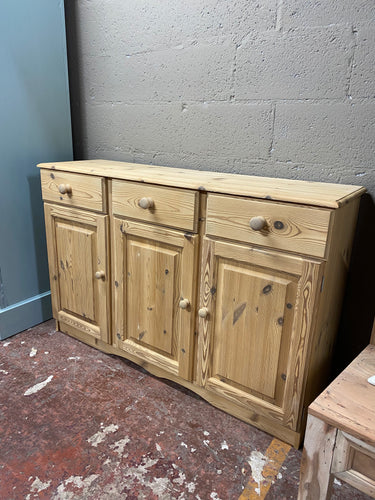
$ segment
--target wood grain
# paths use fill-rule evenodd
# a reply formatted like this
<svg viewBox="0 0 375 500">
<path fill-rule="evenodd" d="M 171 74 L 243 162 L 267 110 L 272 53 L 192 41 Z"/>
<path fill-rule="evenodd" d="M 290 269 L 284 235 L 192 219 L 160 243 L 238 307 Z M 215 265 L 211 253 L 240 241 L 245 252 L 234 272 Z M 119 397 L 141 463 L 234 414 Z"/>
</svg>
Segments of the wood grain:
<svg viewBox="0 0 375 500">
<path fill-rule="evenodd" d="M 243 390 L 233 387 L 229 384 L 214 377 L 210 377 L 205 386 L 206 390 L 220 396 L 224 397 L 228 403 L 233 403 L 239 406 L 241 406 L 268 418 L 283 424 L 284 417 L 284 413 L 282 409 L 271 403 L 268 403 L 267 400 L 261 398 L 261 394 L 257 395 L 253 395 L 247 390 Z"/>
<path fill-rule="evenodd" d="M 336 445 L 334 452 L 331 470 L 332 473 L 341 480 L 347 482 L 357 489 L 375 498 L 375 447 L 367 444 L 339 430 L 337 434 Z"/>
<path fill-rule="evenodd" d="M 332 356 L 339 324 L 342 301 L 345 290 L 346 278 L 349 267 L 353 239 L 358 211 L 359 199 L 355 199 L 346 205 L 334 211 L 332 218 L 332 226 L 327 243 L 328 247 L 326 264 L 324 266 L 319 302 L 316 306 L 315 324 L 309 353 L 304 406 L 306 410 L 308 406 L 326 387 L 330 376 Z M 304 417 L 306 420 L 307 410 Z M 302 428 L 305 423 L 301 422 Z"/>
<path fill-rule="evenodd" d="M 257 198 L 335 208 L 345 204 L 353 198 L 359 197 L 366 189 L 359 186 L 353 186 L 316 182 L 302 181 L 287 179 L 277 179 L 276 184 L 274 178 L 259 177 L 215 172 L 195 171 L 187 169 L 176 169 L 165 167 L 104 160 L 84 160 L 86 161 L 42 163 L 37 166 L 46 169 L 84 173 L 99 176 L 143 182 L 166 186 L 187 188 L 196 190 L 247 196 Z"/>
<path fill-rule="evenodd" d="M 199 212 L 198 225 L 197 258 L 195 282 L 196 296 L 196 310 L 198 310 L 200 306 L 198 305 L 200 298 L 200 293 L 202 277 L 202 268 L 203 262 L 202 258 L 204 235 L 205 235 L 206 221 L 207 193 L 205 192 L 199 192 Z M 198 335 L 200 318 L 198 314 L 196 314 L 195 323 L 194 339 L 193 374 L 193 381 L 196 382 L 199 370 L 198 366 L 199 362 L 198 355 Z"/>
<path fill-rule="evenodd" d="M 375 493 L 375 427 L 373 417 L 375 402 L 375 393 L 374 386 L 370 385 L 367 380 L 370 375 L 375 373 L 375 346 L 369 345 L 323 392 L 309 407 L 305 444 L 303 455 L 299 493 L 299 499 L 328 499 L 333 476 L 350 484 L 361 491 L 373 497 Z"/>
<path fill-rule="evenodd" d="M 159 187 L 149 184 L 129 182 L 117 180 L 112 180 L 112 208 L 113 214 L 146 222 L 168 226 L 194 232 L 197 232 L 197 216 L 198 210 L 197 197 L 198 193 L 194 191 L 183 189 L 172 189 L 168 187 Z M 152 208 L 145 209 L 138 205 L 144 197 L 152 201 Z"/>
<path fill-rule="evenodd" d="M 82 318 L 77 318 L 77 316 L 68 313 L 61 309 L 58 313 L 58 319 L 60 324 L 64 324 L 69 325 L 85 333 L 92 335 L 93 337 L 100 338 L 101 336 L 100 328 L 96 325 L 93 324 L 86 321 Z"/>
<path fill-rule="evenodd" d="M 360 196 L 364 189 L 359 187 L 214 173 L 112 162 L 90 161 L 42 164 L 41 174 L 44 199 L 54 202 L 45 204 L 53 312 L 62 330 L 107 352 L 116 353 L 139 364 L 156 375 L 168 378 L 192 389 L 214 405 L 298 447 L 303 434 L 307 405 L 328 379 L 331 351 L 336 332 Z M 267 227 L 250 229 L 249 220 L 263 216 Z M 61 195 L 57 188 L 62 184 L 71 186 L 71 193 Z M 207 317 L 198 316 L 198 309 L 207 309 Z M 357 466 L 362 467 L 364 459 L 357 455 Z M 187 308 L 179 307 L 180 301 L 189 301 Z M 109 216 L 97 215 L 109 209 Z M 78 210 L 74 205 L 90 210 Z"/>
<path fill-rule="evenodd" d="M 99 311 L 96 310 L 94 289 L 95 283 L 93 279 L 93 267 L 97 259 L 96 252 L 96 232 L 94 228 L 85 227 L 74 225 L 72 221 L 64 222 L 57 220 L 55 226 L 57 252 L 59 267 L 59 282 L 61 298 L 60 307 L 64 310 L 70 311 L 76 314 L 84 317 L 94 322 L 99 319 L 94 315 Z"/>
<path fill-rule="evenodd" d="M 201 269 L 202 274 L 200 307 L 207 307 L 209 312 L 208 319 L 200 319 L 197 382 L 208 390 L 223 395 L 237 404 L 252 407 L 257 402 L 258 412 L 275 419 L 282 420 L 284 425 L 297 430 L 303 384 L 303 377 L 310 323 L 313 317 L 309 312 L 319 285 L 319 264 L 302 258 L 204 238 Z"/>
<path fill-rule="evenodd" d="M 324 257 L 329 226 L 332 211 L 328 210 L 264 201 L 264 202 L 241 198 L 208 194 L 207 227 L 206 231 L 208 235 L 249 243 L 262 246 L 320 257 Z M 261 230 L 252 230 L 249 224 L 251 220 L 261 216 L 266 222 L 265 228 Z"/>
<path fill-rule="evenodd" d="M 283 276 L 275 270 L 266 270 L 220 258 L 218 264 L 215 342 L 215 347 L 212 360 L 212 371 L 215 377 L 224 379 L 273 399 L 275 398 L 281 343 L 285 336 L 285 315 L 291 311 L 286 308 L 286 303 L 295 303 L 296 289 L 296 281 L 295 277 Z"/>
<path fill-rule="evenodd" d="M 108 234 L 108 217 L 68 207 L 52 205 L 45 203 L 45 212 L 47 243 L 51 289 L 54 316 L 60 323 L 65 321 L 105 341 L 108 341 L 109 325 L 108 313 L 109 303 L 109 284 L 107 278 L 96 280 L 95 273 L 99 270 L 104 271 L 104 276 L 108 274 L 107 250 Z"/>
<path fill-rule="evenodd" d="M 375 388 L 367 382 L 368 378 L 375 374 L 375 345 L 369 345 L 330 385 L 311 405 L 309 410 L 311 414 L 333 425 L 339 426 L 341 430 L 375 447 L 375 430 L 374 419 L 375 397 Z"/>
<path fill-rule="evenodd" d="M 296 302 L 296 321 L 293 327 L 293 334 L 290 341 L 290 348 L 288 366 L 289 380 L 292 382 L 286 386 L 285 398 L 288 403 L 285 412 L 285 424 L 296 430 L 301 430 L 300 421 L 303 411 L 303 396 L 306 385 L 308 356 L 310 352 L 316 318 L 316 313 L 319 302 L 322 278 L 325 266 L 323 262 L 315 261 L 306 259 L 299 281 Z"/>
<path fill-rule="evenodd" d="M 164 368 L 187 379 L 191 379 L 194 348 L 193 343 L 195 315 L 195 292 L 196 246 L 197 236 L 160 227 L 156 227 L 131 221 L 114 218 L 114 245 L 115 251 L 114 272 L 115 328 L 118 348 L 137 356 L 142 361 L 159 363 L 162 358 Z M 179 307 L 180 298 L 187 298 L 191 305 L 184 310 Z"/>
<path fill-rule="evenodd" d="M 333 477 L 331 473 L 331 466 L 336 437 L 337 429 L 320 420 L 312 415 L 309 415 L 307 422 L 306 436 L 305 440 L 301 466 L 300 481 L 300 485 L 298 495 L 298 500 L 324 500 L 330 496 L 333 482 Z"/>
<path fill-rule="evenodd" d="M 212 314 L 215 305 L 216 293 L 212 294 L 210 290 L 214 290 L 216 279 L 216 268 L 214 264 L 214 241 L 204 237 L 203 241 L 201 262 L 200 269 L 200 290 L 198 308 L 207 308 L 209 315 L 205 318 L 198 316 L 198 328 L 197 371 L 197 383 L 204 387 L 210 375 L 213 335 L 214 329 L 214 318 Z"/>
<path fill-rule="evenodd" d="M 106 210 L 105 197 L 103 194 L 105 181 L 104 178 L 79 174 L 68 172 L 54 172 L 42 169 L 40 173 L 41 175 L 41 183 L 43 200 L 60 204 L 102 212 Z M 59 185 L 70 185 L 71 189 L 70 193 L 63 194 L 59 192 Z"/>
</svg>

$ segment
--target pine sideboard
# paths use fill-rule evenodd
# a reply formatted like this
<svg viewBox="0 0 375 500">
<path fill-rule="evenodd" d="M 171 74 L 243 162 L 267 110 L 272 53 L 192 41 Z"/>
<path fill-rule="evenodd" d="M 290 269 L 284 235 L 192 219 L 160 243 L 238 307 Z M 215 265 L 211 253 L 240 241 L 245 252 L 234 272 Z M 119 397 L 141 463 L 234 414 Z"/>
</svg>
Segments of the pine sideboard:
<svg viewBox="0 0 375 500">
<path fill-rule="evenodd" d="M 44 204 L 53 313 L 59 330 L 103 351 L 122 356 L 140 365 L 154 375 L 172 380 L 195 392 L 215 406 L 297 447 L 303 438 L 308 405 L 328 383 L 331 357 L 337 329 L 361 194 L 366 190 L 362 187 L 179 169 L 99 160 L 39 164 Z"/>
</svg>

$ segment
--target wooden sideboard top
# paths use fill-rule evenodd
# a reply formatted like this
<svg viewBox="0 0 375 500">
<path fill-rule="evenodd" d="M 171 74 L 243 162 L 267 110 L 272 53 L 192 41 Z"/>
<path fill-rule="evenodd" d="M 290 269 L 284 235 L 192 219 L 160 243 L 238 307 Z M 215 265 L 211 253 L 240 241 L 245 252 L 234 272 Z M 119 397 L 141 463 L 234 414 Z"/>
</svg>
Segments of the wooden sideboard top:
<svg viewBox="0 0 375 500">
<path fill-rule="evenodd" d="M 364 187 L 358 186 L 264 177 L 175 168 L 105 160 L 85 160 L 37 164 L 39 168 L 66 171 L 91 175 L 149 183 L 160 185 L 236 195 L 265 199 L 311 205 L 330 208 L 338 208 L 367 191 Z"/>
<path fill-rule="evenodd" d="M 327 387 L 309 407 L 309 413 L 322 420 L 346 432 L 355 437 L 375 446 L 375 430 L 374 419 L 375 397 L 375 387 L 368 382 L 369 377 L 375 375 L 375 345 L 370 345 L 365 348 L 343 372 Z"/>
</svg>

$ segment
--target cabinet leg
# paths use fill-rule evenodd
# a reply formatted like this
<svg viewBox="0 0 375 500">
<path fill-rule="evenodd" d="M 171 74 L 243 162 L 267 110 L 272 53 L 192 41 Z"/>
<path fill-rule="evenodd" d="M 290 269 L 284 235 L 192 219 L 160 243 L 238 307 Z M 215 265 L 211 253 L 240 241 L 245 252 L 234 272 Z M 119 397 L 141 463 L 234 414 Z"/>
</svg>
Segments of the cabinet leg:
<svg viewBox="0 0 375 500">
<path fill-rule="evenodd" d="M 337 429 L 327 424 L 321 420 L 311 415 L 308 415 L 306 433 L 302 458 L 299 489 L 298 496 L 298 500 L 324 500 L 330 497 L 333 480 L 331 472 L 331 467 L 335 442 L 336 439 Z"/>
</svg>

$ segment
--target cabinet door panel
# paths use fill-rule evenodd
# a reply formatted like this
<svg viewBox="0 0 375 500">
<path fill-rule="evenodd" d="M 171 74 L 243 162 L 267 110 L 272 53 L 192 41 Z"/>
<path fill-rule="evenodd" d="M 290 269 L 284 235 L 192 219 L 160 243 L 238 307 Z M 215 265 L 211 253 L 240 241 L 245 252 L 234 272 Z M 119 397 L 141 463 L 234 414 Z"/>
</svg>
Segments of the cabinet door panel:
<svg viewBox="0 0 375 500">
<path fill-rule="evenodd" d="M 200 319 L 198 370 L 198 382 L 210 391 L 225 397 L 229 400 L 265 415 L 281 420 L 292 428 L 296 426 L 303 383 L 299 374 L 303 372 L 301 365 L 305 363 L 307 348 L 307 335 L 313 320 L 311 313 L 317 294 L 321 265 L 317 262 L 295 257 L 228 243 L 218 242 L 205 238 L 203 252 L 204 281 L 201 286 L 201 307 L 207 307 L 209 314 L 206 319 Z"/>
<path fill-rule="evenodd" d="M 218 263 L 218 294 L 215 311 L 215 348 L 212 361 L 214 375 L 274 399 L 275 394 L 282 337 L 284 334 L 284 341 L 289 340 L 289 330 L 285 330 L 285 322 L 290 323 L 291 310 L 286 307 L 286 303 L 295 304 L 297 278 L 292 276 L 280 277 L 277 273 L 270 270 L 256 271 L 252 266 L 241 263 L 235 263 L 219 258 Z"/>
<path fill-rule="evenodd" d="M 192 367 L 195 293 L 196 249 L 197 236 L 168 229 L 114 218 L 114 259 L 115 279 L 114 296 L 115 320 L 114 328 L 118 347 L 131 355 L 132 359 L 140 363 L 146 362 L 190 380 Z M 178 305 L 181 299 L 187 299 L 191 305 L 182 310 Z"/>
<path fill-rule="evenodd" d="M 108 303 L 109 299 L 108 270 L 106 261 L 107 245 L 108 217 L 75 209 L 45 204 L 46 225 L 53 312 L 56 319 L 82 331 L 108 342 Z M 102 278 L 96 279 L 95 275 L 98 271 L 103 273 Z"/>
<path fill-rule="evenodd" d="M 127 312 L 128 337 L 172 357 L 176 350 L 176 338 L 173 334 L 174 330 L 174 313 L 179 292 L 178 287 L 180 275 L 179 262 L 179 251 L 161 244 L 133 240 L 129 238 L 127 249 L 128 256 L 127 263 L 127 285 L 129 292 Z"/>
<path fill-rule="evenodd" d="M 93 276 L 93 266 L 96 261 L 96 231 L 86 227 L 82 227 L 72 221 L 68 223 L 56 220 L 55 226 L 56 236 L 56 246 L 59 270 L 60 307 L 64 310 L 79 315 L 92 321 L 96 321 L 95 312 L 95 296 Z"/>
</svg>

